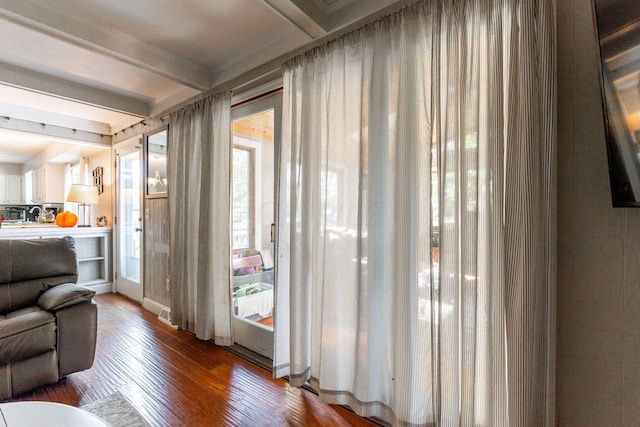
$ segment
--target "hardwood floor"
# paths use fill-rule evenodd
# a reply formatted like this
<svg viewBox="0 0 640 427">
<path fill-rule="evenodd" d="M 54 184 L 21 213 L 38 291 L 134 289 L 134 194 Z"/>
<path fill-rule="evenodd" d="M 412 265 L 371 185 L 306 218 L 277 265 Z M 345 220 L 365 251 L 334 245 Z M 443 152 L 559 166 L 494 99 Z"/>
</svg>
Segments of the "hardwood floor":
<svg viewBox="0 0 640 427">
<path fill-rule="evenodd" d="M 91 369 L 70 375 L 57 384 L 40 388 L 12 400 L 42 400 L 81 406 L 119 391 L 152 426 L 335 426 L 376 426 L 371 422 L 359 417 L 344 408 L 321 403 L 315 395 L 307 390 L 290 387 L 286 380 L 273 380 L 270 373 L 221 348 L 196 339 L 190 332 L 178 331 L 159 321 L 157 317 L 126 298 L 113 294 L 102 294 L 95 297 L 98 308 L 98 340 L 95 363 Z"/>
<path fill-rule="evenodd" d="M 274 320 L 273 316 L 270 316 L 268 317 L 260 320 L 256 323 L 259 323 L 263 325 L 268 327 L 273 328 L 274 324 Z"/>
</svg>

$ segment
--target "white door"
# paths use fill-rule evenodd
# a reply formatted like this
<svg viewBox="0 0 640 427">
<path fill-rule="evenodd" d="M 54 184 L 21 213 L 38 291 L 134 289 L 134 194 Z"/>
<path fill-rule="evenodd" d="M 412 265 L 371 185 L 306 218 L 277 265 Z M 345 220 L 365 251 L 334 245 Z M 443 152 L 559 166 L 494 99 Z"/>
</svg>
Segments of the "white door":
<svg viewBox="0 0 640 427">
<path fill-rule="evenodd" d="M 232 109 L 233 142 L 232 159 L 232 266 L 233 317 L 232 322 L 234 342 L 268 358 L 273 358 L 273 305 L 275 289 L 274 259 L 275 247 L 272 237 L 272 225 L 275 221 L 275 165 L 279 144 L 279 134 L 282 97 L 280 92 Z"/>
<path fill-rule="evenodd" d="M 141 172 L 142 168 L 142 143 L 135 139 L 118 144 L 115 149 L 116 169 L 116 192 L 115 245 L 115 258 L 116 262 L 115 273 L 116 292 L 120 293 L 136 301 L 141 302 L 143 297 L 142 274 L 142 214 L 141 210 L 142 198 Z"/>
</svg>

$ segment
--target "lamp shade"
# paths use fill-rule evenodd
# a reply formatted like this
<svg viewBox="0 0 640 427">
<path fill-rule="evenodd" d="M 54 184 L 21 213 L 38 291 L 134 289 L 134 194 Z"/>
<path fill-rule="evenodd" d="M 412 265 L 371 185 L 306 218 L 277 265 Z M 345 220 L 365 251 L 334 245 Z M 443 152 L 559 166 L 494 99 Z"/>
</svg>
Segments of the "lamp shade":
<svg viewBox="0 0 640 427">
<path fill-rule="evenodd" d="M 68 195 L 66 201 L 69 202 L 73 202 L 85 204 L 97 204 L 99 200 L 98 199 L 98 188 L 92 185 L 72 184 Z"/>
</svg>

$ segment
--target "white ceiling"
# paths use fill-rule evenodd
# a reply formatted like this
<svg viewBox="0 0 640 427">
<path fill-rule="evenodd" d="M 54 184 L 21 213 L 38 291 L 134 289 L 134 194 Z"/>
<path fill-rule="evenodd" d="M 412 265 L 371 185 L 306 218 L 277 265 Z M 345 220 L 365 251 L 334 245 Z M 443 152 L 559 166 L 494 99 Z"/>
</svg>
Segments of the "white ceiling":
<svg viewBox="0 0 640 427">
<path fill-rule="evenodd" d="M 0 163 L 11 163 L 24 164 L 30 159 L 35 159 L 40 154 L 44 152 L 48 153 L 48 161 L 55 163 L 63 163 L 72 162 L 84 156 L 88 156 L 106 148 L 98 145 L 92 145 L 75 142 L 66 141 L 55 137 L 46 137 L 36 134 L 6 130 L 3 130 L 0 134 Z"/>
<path fill-rule="evenodd" d="M 271 60 L 308 44 L 398 1 L 396 0 L 75 0 L 0 0 L 0 116 L 109 135 L 173 106 Z M 0 144 L 0 162 L 6 149 Z"/>
</svg>

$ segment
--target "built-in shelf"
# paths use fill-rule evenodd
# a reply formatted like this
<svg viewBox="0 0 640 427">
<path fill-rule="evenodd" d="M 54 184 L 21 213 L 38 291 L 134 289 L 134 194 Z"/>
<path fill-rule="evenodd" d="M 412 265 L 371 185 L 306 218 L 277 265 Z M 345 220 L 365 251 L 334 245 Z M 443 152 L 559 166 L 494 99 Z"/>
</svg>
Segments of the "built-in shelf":
<svg viewBox="0 0 640 427">
<path fill-rule="evenodd" d="M 94 288 L 98 293 L 111 292 L 111 237 L 112 229 L 108 227 L 64 228 L 53 226 L 40 228 L 14 228 L 4 227 L 0 228 L 0 239 L 19 239 L 50 238 L 68 236 L 74 237 L 78 264 L 78 284 Z"/>
<path fill-rule="evenodd" d="M 76 241 L 76 249 L 78 256 L 78 283 L 88 286 L 94 286 L 101 283 L 110 283 L 109 264 L 105 262 L 106 256 L 109 251 L 109 234 L 102 235 L 93 235 L 85 236 L 79 235 L 74 237 Z"/>
</svg>

